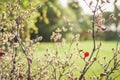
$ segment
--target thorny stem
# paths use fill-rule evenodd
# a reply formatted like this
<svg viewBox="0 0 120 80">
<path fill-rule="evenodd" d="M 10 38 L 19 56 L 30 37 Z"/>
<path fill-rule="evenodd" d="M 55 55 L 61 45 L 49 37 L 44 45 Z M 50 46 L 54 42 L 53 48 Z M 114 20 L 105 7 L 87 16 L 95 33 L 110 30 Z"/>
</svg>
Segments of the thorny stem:
<svg viewBox="0 0 120 80">
<path fill-rule="evenodd" d="M 23 52 L 26 57 L 28 66 L 28 71 L 26 72 L 28 72 L 27 76 L 28 74 L 27 79 L 27 80 L 31 80 L 30 75 L 30 66 L 29 59 L 25 50 L 25 48 L 23 44 L 22 44 L 18 38 L 18 36 L 16 36 L 16 35 L 13 30 L 14 29 L 10 29 L 13 34 L 15 35 L 17 40 L 21 47 Z"/>
<path fill-rule="evenodd" d="M 96 43 L 95 32 L 95 28 L 94 24 L 95 20 L 95 14 L 96 16 L 95 12 L 96 13 L 99 0 L 98 0 L 96 4 L 95 9 L 93 10 L 92 23 L 92 34 L 93 44 L 93 48 L 92 52 L 88 61 L 90 61 L 96 49 Z M 79 80 L 82 80 L 84 76 L 87 71 L 92 65 L 95 61 L 94 60 L 91 64 L 87 62 L 86 62 L 84 67 L 79 78 Z M 83 1 L 87 2 L 85 0 Z"/>
</svg>

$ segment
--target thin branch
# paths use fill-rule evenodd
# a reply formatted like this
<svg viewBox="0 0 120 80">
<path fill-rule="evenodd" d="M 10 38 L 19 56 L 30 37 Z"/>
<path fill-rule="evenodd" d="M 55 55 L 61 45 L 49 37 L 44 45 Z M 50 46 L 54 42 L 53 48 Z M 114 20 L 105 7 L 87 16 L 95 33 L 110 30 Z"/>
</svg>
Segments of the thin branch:
<svg viewBox="0 0 120 80">
<path fill-rule="evenodd" d="M 104 71 L 106 72 L 108 69 L 110 64 L 117 56 L 118 51 L 119 39 L 118 40 L 116 46 L 116 50 L 113 57 L 112 57 L 108 63 L 107 67 L 106 65 Z M 114 63 L 114 67 L 112 68 L 111 69 L 109 73 L 107 73 L 106 80 L 108 79 L 115 69 L 116 70 L 119 66 L 119 64 L 120 60 L 116 63 Z"/>
<path fill-rule="evenodd" d="M 95 23 L 95 18 L 97 7 L 99 2 L 97 0 L 97 3 L 95 7 L 95 10 L 93 11 L 92 22 L 92 33 L 93 45 L 93 49 L 90 57 L 89 59 L 90 61 L 95 51 L 96 47 L 96 41 L 95 30 L 94 21 Z"/>
<path fill-rule="evenodd" d="M 98 6 L 99 0 L 97 1 L 94 11 L 93 11 L 93 16 L 92 16 L 92 39 L 93 39 L 93 49 L 89 59 L 88 61 L 90 61 L 94 53 L 96 48 L 96 38 L 95 38 L 95 26 L 94 27 L 95 15 L 96 15 L 96 11 Z M 79 80 L 82 80 L 86 72 L 87 72 L 88 69 L 92 66 L 92 64 L 96 61 L 93 61 L 91 64 L 89 62 L 87 63 L 86 61 L 85 66 L 84 66 L 84 69 L 82 70 L 82 72 L 81 72 L 81 76 L 79 77 Z M 85 2 L 87 1 L 84 0 Z M 90 65 L 89 64 L 90 64 Z"/>
<path fill-rule="evenodd" d="M 83 0 L 87 6 L 91 9 L 92 12 L 93 10 L 89 5 L 86 0 Z"/>
<path fill-rule="evenodd" d="M 114 61 L 114 59 L 117 55 L 116 56 L 118 49 L 119 40 L 117 41 L 116 50 L 113 57 L 109 60 L 108 65 L 104 66 L 107 67 L 103 70 L 106 71 L 107 71 L 107 70 L 109 66 L 112 61 L 113 59 Z"/>
<path fill-rule="evenodd" d="M 30 75 L 30 66 L 29 59 L 26 52 L 24 45 L 22 44 L 18 38 L 18 35 L 17 37 L 16 35 L 13 30 L 14 29 L 10 29 L 11 33 L 13 33 L 15 36 L 15 37 L 20 45 L 25 56 L 27 60 L 28 66 L 28 75 L 27 73 L 28 77 L 27 75 L 27 80 L 31 80 Z"/>
</svg>

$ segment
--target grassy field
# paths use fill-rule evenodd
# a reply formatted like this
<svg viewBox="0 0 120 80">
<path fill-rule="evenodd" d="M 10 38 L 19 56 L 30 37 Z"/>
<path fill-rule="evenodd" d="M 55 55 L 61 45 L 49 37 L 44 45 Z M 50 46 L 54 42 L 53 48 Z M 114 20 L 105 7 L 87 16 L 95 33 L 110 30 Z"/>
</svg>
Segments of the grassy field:
<svg viewBox="0 0 120 80">
<path fill-rule="evenodd" d="M 98 62 L 98 61 L 103 64 L 107 62 L 112 57 L 114 52 L 113 53 L 112 48 L 116 48 L 116 41 L 101 41 L 102 42 L 102 46 L 101 46 L 99 54 L 97 59 L 99 60 L 95 62 L 93 66 L 89 69 L 86 75 L 88 79 L 89 80 L 89 77 L 92 76 L 96 75 L 99 76 L 101 72 L 102 73 L 103 72 L 103 68 Z M 39 58 L 43 58 L 44 52 L 45 54 L 46 49 L 50 49 L 49 50 L 54 53 L 50 53 L 53 54 L 55 54 L 56 46 L 54 43 L 40 43 L 40 45 L 38 45 L 38 48 L 36 52 L 35 53 L 34 57 L 37 58 L 35 57 Z M 68 43 L 65 45 L 61 45 L 57 46 L 58 50 L 58 54 L 60 55 L 61 59 L 64 59 L 65 55 L 64 54 L 65 52 L 69 53 L 73 53 L 73 55 L 75 54 L 74 51 L 76 48 L 76 42 L 72 44 L 71 49 L 70 46 L 70 43 Z M 87 52 L 91 53 L 92 51 L 93 45 L 92 41 L 81 41 L 79 44 L 79 50 L 89 51 Z M 84 67 L 84 64 L 82 60 L 80 59 L 76 60 L 76 63 L 75 63 L 79 69 L 80 70 Z M 118 75 L 120 72 L 120 70 L 116 71 L 113 75 L 110 76 L 114 76 L 114 77 Z M 76 72 L 75 72 L 77 76 L 80 75 L 80 71 L 78 71 Z M 100 41 L 97 41 L 96 45 L 100 45 L 99 44 Z M 106 60 L 103 59 L 103 57 L 106 57 Z M 117 80 L 120 80 L 120 77 L 118 77 Z M 69 47 L 70 48 L 70 50 L 69 52 Z M 76 54 L 75 57 L 76 59 Z"/>
</svg>

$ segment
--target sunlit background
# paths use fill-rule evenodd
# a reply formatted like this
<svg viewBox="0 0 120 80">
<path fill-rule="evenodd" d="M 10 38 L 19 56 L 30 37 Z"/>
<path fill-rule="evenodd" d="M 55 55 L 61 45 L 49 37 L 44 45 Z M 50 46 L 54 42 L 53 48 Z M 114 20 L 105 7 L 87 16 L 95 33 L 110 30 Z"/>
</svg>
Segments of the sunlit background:
<svg viewBox="0 0 120 80">
<path fill-rule="evenodd" d="M 92 18 L 91 18 L 93 14 L 92 11 L 94 9 L 96 4 L 96 0 L 24 0 L 18 3 L 19 2 L 15 2 L 13 1 L 15 0 L 11 0 L 11 5 L 12 4 L 14 3 L 14 5 L 16 4 L 20 5 L 20 9 L 15 10 L 13 11 L 7 11 L 6 6 L 2 3 L 9 2 L 10 0 L 4 1 L 5 0 L 0 0 L 0 14 L 4 14 L 3 15 L 8 12 L 11 12 L 10 17 L 8 17 L 10 15 L 6 15 L 7 16 L 10 20 L 14 20 L 16 16 L 17 16 L 22 12 L 27 13 L 27 16 L 31 16 L 29 18 L 25 18 L 27 17 L 22 15 L 24 18 L 24 20 L 27 20 L 25 27 L 24 26 L 25 30 L 24 35 L 22 35 L 23 39 L 26 38 L 34 39 L 35 38 L 38 36 L 42 36 L 43 38 L 42 42 L 43 41 L 47 42 L 51 41 L 50 36 L 57 30 L 64 30 L 60 33 L 62 33 L 63 37 L 69 40 L 73 35 L 80 34 L 81 36 L 80 40 L 91 40 L 91 35 L 86 33 L 91 30 L 91 22 Z M 97 39 L 106 40 L 114 40 L 119 36 L 115 34 L 119 34 L 120 30 L 119 26 L 120 18 L 120 0 L 116 0 L 118 2 L 115 2 L 115 0 L 99 0 L 100 1 L 99 5 L 100 9 L 99 8 L 96 14 L 97 15 L 101 16 L 101 20 L 105 20 L 106 21 L 98 26 L 101 26 L 106 28 L 106 30 L 104 31 L 100 31 L 99 36 L 98 34 Z M 31 9 L 35 9 L 32 13 L 28 12 L 24 12 L 28 10 L 25 9 L 29 9 L 29 12 Z M 113 14 L 113 18 L 111 19 L 109 19 L 111 14 Z M 91 5 L 92 10 L 90 9 L 89 5 Z M 110 35 L 108 34 L 112 33 L 112 35 Z M 12 9 L 7 9 L 10 10 Z M 109 35 L 109 37 L 107 36 Z"/>
<path fill-rule="evenodd" d="M 84 0 L 74 0 L 79 2 L 79 6 L 81 6 L 84 12 L 84 13 L 89 14 L 91 14 L 91 11 L 89 7 L 85 5 L 87 4 L 84 2 Z M 114 0 L 109 0 L 113 3 L 106 4 L 105 6 L 102 7 L 106 10 L 104 11 L 113 11 L 114 10 L 114 6 L 113 1 L 116 1 Z M 70 0 L 59 0 L 61 5 L 65 7 L 67 7 L 68 2 L 72 1 Z M 118 0 L 116 4 L 120 6 L 120 0 Z M 93 2 L 96 0 L 86 0 L 89 4 L 90 1 L 94 1 Z"/>
</svg>

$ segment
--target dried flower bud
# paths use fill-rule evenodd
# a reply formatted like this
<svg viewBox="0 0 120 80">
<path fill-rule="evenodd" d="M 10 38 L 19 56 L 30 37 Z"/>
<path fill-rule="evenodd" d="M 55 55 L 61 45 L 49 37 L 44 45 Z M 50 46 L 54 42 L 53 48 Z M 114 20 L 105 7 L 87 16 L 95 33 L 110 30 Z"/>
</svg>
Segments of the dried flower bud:
<svg viewBox="0 0 120 80">
<path fill-rule="evenodd" d="M 63 25 L 62 29 L 65 33 L 68 29 L 66 29 Z"/>
<path fill-rule="evenodd" d="M 58 28 L 57 27 L 56 32 L 61 32 L 61 30 L 62 29 Z"/>
<path fill-rule="evenodd" d="M 97 21 L 96 20 L 95 25 L 99 25 L 99 22 Z"/>
<path fill-rule="evenodd" d="M 103 19 L 102 18 L 101 23 L 104 23 L 105 21 L 105 19 Z"/>
<path fill-rule="evenodd" d="M 86 31 L 86 33 L 91 34 L 92 34 L 92 30 L 90 29 Z"/>
<path fill-rule="evenodd" d="M 10 40 L 14 39 L 15 35 L 11 34 L 9 36 L 9 40 Z"/>
<path fill-rule="evenodd" d="M 119 0 L 115 0 L 114 3 L 115 3 Z"/>
<path fill-rule="evenodd" d="M 5 52 L 4 48 L 0 48 L 0 56 L 1 58 L 4 54 L 5 56 Z"/>
<path fill-rule="evenodd" d="M 106 58 L 106 56 L 102 58 L 105 60 Z"/>
<path fill-rule="evenodd" d="M 101 26 L 97 26 L 97 29 L 103 31 L 107 30 L 106 29 L 106 27 Z"/>
<path fill-rule="evenodd" d="M 3 12 L 2 17 L 3 20 L 7 18 L 6 13 L 4 13 Z"/>
<path fill-rule="evenodd" d="M 100 5 L 99 8 L 99 9 L 102 14 L 103 12 L 103 11 Z"/>
<path fill-rule="evenodd" d="M 101 0 L 101 4 L 104 4 L 106 2 L 103 0 Z"/>
<path fill-rule="evenodd" d="M 112 47 L 112 51 L 115 51 L 114 47 L 113 49 Z"/>
<path fill-rule="evenodd" d="M 94 56 L 93 61 L 96 61 L 98 59 L 95 57 Z"/>
<path fill-rule="evenodd" d="M 114 60 L 114 64 L 116 64 L 118 60 L 117 59 L 116 57 Z"/>
<path fill-rule="evenodd" d="M 107 74 L 105 73 L 101 73 L 100 76 L 102 78 Z"/>
<path fill-rule="evenodd" d="M 94 1 L 90 1 L 89 6 L 91 6 L 93 2 Z"/>
<path fill-rule="evenodd" d="M 4 31 L 5 33 L 5 31 L 3 27 L 0 31 L 3 33 Z"/>
<path fill-rule="evenodd" d="M 19 43 L 13 43 L 13 47 L 15 48 L 19 47 Z"/>
<path fill-rule="evenodd" d="M 114 18 L 114 14 L 110 14 L 110 18 Z"/>
<path fill-rule="evenodd" d="M 79 53 L 83 52 L 83 50 L 79 50 Z"/>
<path fill-rule="evenodd" d="M 110 1 L 108 0 L 105 1 L 108 3 L 110 3 Z"/>
<path fill-rule="evenodd" d="M 36 39 L 39 41 L 43 40 L 42 39 L 42 36 L 41 36 Z"/>
</svg>

